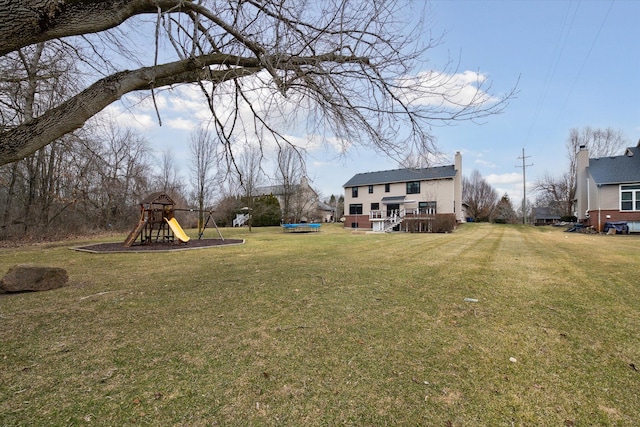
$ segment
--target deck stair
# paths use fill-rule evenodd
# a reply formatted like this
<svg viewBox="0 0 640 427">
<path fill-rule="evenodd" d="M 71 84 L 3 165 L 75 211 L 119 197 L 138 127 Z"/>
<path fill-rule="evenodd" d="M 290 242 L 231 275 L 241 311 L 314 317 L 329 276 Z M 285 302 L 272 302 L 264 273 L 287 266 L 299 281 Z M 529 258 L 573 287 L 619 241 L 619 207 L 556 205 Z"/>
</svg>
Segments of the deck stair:
<svg viewBox="0 0 640 427">
<path fill-rule="evenodd" d="M 235 219 L 234 217 L 233 222 L 233 227 L 239 227 L 245 224 L 248 220 L 250 216 L 250 214 L 237 214 Z"/>
<path fill-rule="evenodd" d="M 405 210 L 403 209 L 399 211 L 394 212 L 390 215 L 384 220 L 383 231 L 386 232 L 391 232 L 393 228 L 402 223 L 404 219 L 405 215 Z"/>
</svg>

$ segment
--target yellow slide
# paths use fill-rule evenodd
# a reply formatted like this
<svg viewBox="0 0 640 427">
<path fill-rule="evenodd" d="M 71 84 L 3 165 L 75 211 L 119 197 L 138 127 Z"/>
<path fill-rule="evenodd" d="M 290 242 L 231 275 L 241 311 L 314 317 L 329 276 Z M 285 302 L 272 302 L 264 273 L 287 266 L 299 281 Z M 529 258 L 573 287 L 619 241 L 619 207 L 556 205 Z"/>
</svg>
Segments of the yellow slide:
<svg viewBox="0 0 640 427">
<path fill-rule="evenodd" d="M 167 218 L 164 218 L 165 220 L 169 225 L 175 236 L 181 241 L 187 243 L 190 239 L 191 238 L 187 236 L 175 218 L 170 219 L 172 220 L 167 220 Z"/>
</svg>

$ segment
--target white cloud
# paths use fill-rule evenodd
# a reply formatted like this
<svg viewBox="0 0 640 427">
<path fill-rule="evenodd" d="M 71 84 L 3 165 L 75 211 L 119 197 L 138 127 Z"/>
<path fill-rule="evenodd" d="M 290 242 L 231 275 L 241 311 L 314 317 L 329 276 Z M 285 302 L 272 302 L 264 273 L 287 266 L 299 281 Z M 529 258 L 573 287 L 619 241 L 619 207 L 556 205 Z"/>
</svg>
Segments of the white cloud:
<svg viewBox="0 0 640 427">
<path fill-rule="evenodd" d="M 486 168 L 493 169 L 497 168 L 497 165 L 494 163 L 486 160 L 480 159 L 475 159 L 473 163 L 477 165 L 479 165 Z"/>
<path fill-rule="evenodd" d="M 461 73 L 450 74 L 433 70 L 419 72 L 416 76 L 407 76 L 397 82 L 403 89 L 398 89 L 398 94 L 404 101 L 414 105 L 440 107 L 452 109 L 457 109 L 468 105 L 479 106 L 483 104 L 497 102 L 498 100 L 482 90 L 482 86 L 487 81 L 487 76 L 481 73 L 470 71 L 465 71 Z"/>
<path fill-rule="evenodd" d="M 175 129 L 182 130 L 191 132 L 196 128 L 198 124 L 191 120 L 185 119 L 181 117 L 169 119 L 165 122 L 168 127 Z"/>
<path fill-rule="evenodd" d="M 136 111 L 135 113 L 131 111 L 123 109 L 121 104 L 114 103 L 108 106 L 95 117 L 97 118 L 104 117 L 108 117 L 112 120 L 114 120 L 122 127 L 135 129 L 140 131 L 144 131 L 152 128 L 157 123 L 155 117 L 145 113 Z"/>
<path fill-rule="evenodd" d="M 500 174 L 491 174 L 485 177 L 485 180 L 494 188 L 500 198 L 501 197 L 506 194 L 511 201 L 514 208 L 518 209 L 522 202 L 523 191 L 522 178 L 522 174 L 515 172 Z M 533 192 L 531 183 L 527 181 L 527 200 L 532 200 Z"/>
<path fill-rule="evenodd" d="M 518 184 L 522 185 L 522 175 L 515 172 L 510 173 L 500 174 L 490 174 L 484 178 L 486 181 L 493 186 L 501 185 Z"/>
</svg>

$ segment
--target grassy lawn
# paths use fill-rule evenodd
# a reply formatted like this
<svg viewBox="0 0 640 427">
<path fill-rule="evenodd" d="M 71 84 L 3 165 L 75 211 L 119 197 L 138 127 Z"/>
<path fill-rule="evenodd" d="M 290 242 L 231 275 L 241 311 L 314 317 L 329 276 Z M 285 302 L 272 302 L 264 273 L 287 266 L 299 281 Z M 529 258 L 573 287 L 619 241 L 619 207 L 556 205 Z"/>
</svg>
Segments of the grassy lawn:
<svg viewBox="0 0 640 427">
<path fill-rule="evenodd" d="M 246 238 L 244 245 L 171 253 L 88 254 L 69 250 L 69 246 L 88 242 L 69 242 L 0 250 L 0 276 L 16 263 L 33 263 L 66 268 L 70 286 L 49 292 L 0 295 L 0 425 L 187 426 L 232 425 L 343 425 L 526 426 L 635 425 L 640 420 L 640 238 L 636 236 L 607 236 L 564 233 L 558 229 L 467 223 L 451 234 L 354 234 L 340 227 L 323 225 L 320 233 L 286 234 L 277 229 L 222 229 L 226 238 Z"/>
</svg>

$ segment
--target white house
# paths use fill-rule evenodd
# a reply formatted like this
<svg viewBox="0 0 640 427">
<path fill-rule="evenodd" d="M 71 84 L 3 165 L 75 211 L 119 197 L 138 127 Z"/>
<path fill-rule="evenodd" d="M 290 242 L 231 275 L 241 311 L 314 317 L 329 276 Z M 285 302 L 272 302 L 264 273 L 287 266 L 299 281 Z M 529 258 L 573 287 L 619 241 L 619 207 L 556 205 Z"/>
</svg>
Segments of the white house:
<svg viewBox="0 0 640 427">
<path fill-rule="evenodd" d="M 369 229 L 378 232 L 402 229 L 402 223 L 406 220 L 429 216 L 434 218 L 436 214 L 453 214 L 457 222 L 465 221 L 462 206 L 462 155 L 457 151 L 454 165 L 425 168 L 408 168 L 355 174 L 343 187 L 345 191 L 345 228 Z"/>
</svg>

